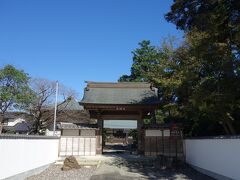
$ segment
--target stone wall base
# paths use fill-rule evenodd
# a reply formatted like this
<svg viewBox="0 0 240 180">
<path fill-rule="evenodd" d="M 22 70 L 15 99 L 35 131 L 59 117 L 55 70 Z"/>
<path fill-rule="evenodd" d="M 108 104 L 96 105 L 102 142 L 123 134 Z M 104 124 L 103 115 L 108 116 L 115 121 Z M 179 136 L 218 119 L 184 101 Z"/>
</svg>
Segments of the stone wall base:
<svg viewBox="0 0 240 180">
<path fill-rule="evenodd" d="M 49 167 L 50 164 L 46 165 L 45 165 L 31 170 L 21 173 L 15 175 L 4 179 L 8 180 L 23 180 L 27 178 L 28 177 L 38 174 L 42 172 Z"/>
</svg>

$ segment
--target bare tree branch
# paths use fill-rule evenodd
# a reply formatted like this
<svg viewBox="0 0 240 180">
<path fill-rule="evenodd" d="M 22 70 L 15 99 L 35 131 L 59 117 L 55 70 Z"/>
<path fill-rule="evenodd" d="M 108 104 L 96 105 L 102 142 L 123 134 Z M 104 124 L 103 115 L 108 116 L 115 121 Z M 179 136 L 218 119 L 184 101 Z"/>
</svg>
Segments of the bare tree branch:
<svg viewBox="0 0 240 180">
<path fill-rule="evenodd" d="M 35 133 L 33 134 L 39 133 L 43 133 L 45 130 L 49 122 L 53 117 L 54 104 L 55 100 L 55 93 L 56 89 L 55 86 L 55 82 L 44 79 L 32 79 L 30 84 L 32 89 L 35 93 L 35 97 L 30 106 L 28 110 L 33 115 L 34 119 L 33 127 L 30 133 Z M 68 97 L 77 97 L 77 93 L 69 88 L 68 88 L 62 84 L 60 84 L 59 89 L 59 100 L 62 101 L 67 100 Z M 61 113 L 66 107 L 68 105 L 64 105 L 66 106 L 61 108 L 57 110 L 57 113 Z M 58 106 L 62 104 L 60 102 Z"/>
</svg>

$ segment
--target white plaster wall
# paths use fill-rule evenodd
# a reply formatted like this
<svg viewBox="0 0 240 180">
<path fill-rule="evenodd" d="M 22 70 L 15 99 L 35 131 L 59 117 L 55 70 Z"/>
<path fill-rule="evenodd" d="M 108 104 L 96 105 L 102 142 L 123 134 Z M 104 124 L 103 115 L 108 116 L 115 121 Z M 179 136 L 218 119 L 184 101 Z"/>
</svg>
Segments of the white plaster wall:
<svg viewBox="0 0 240 180">
<path fill-rule="evenodd" d="M 53 131 L 46 129 L 46 131 L 45 135 L 48 136 L 54 136 L 54 131 Z M 57 130 L 56 129 L 55 134 L 56 136 L 60 137 L 61 135 L 61 131 Z"/>
<path fill-rule="evenodd" d="M 187 163 L 195 166 L 212 172 L 229 178 L 236 179 L 240 179 L 240 139 L 188 139 L 186 140 L 185 141 L 185 149 L 186 161 Z"/>
<path fill-rule="evenodd" d="M 58 153 L 59 139 L 0 139 L 0 179 L 2 179 L 16 175 L 45 165 L 55 162 L 56 161 L 58 157 Z"/>
<path fill-rule="evenodd" d="M 79 136 L 79 130 L 77 129 L 63 129 L 62 132 L 62 136 Z"/>
</svg>

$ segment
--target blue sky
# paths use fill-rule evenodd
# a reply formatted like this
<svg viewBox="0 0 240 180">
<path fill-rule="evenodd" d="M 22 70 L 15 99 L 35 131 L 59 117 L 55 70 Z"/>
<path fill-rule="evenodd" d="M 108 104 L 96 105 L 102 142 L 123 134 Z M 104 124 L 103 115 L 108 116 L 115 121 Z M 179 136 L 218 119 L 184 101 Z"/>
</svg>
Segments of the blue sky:
<svg viewBox="0 0 240 180">
<path fill-rule="evenodd" d="M 53 80 L 57 80 L 69 87 L 79 92 L 81 98 L 85 85 L 84 80 L 115 82 L 122 74 L 129 74 L 132 61 L 132 56 L 131 51 L 137 47 L 139 42 L 143 40 L 151 40 L 153 44 L 158 45 L 162 39 L 170 35 L 174 35 L 180 38 L 182 37 L 182 32 L 176 30 L 175 26 L 167 22 L 164 18 L 164 14 L 169 11 L 172 1 L 167 0 L 83 0 L 0 0 L 0 65 L 1 67 L 7 64 L 12 64 L 28 73 L 31 77 L 42 78 Z"/>
</svg>

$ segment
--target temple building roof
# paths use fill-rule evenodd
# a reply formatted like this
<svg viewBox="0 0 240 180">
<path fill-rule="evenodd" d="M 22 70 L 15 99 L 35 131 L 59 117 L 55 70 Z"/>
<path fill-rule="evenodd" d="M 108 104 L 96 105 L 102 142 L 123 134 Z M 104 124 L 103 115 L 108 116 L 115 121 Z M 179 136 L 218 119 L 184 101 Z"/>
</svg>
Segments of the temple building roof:
<svg viewBox="0 0 240 180">
<path fill-rule="evenodd" d="M 58 109 L 61 110 L 70 110 L 75 111 L 73 110 L 78 111 L 84 110 L 83 106 L 80 105 L 79 102 L 78 102 L 72 97 L 68 97 L 66 100 L 59 104 L 58 105 Z"/>
<path fill-rule="evenodd" d="M 130 82 L 110 83 L 88 82 L 87 86 L 84 91 L 84 95 L 81 104 L 107 104 L 112 105 L 116 104 L 123 105 L 148 105 L 159 104 L 159 100 L 157 94 L 157 89 L 152 87 L 151 84 L 142 82 Z"/>
</svg>

